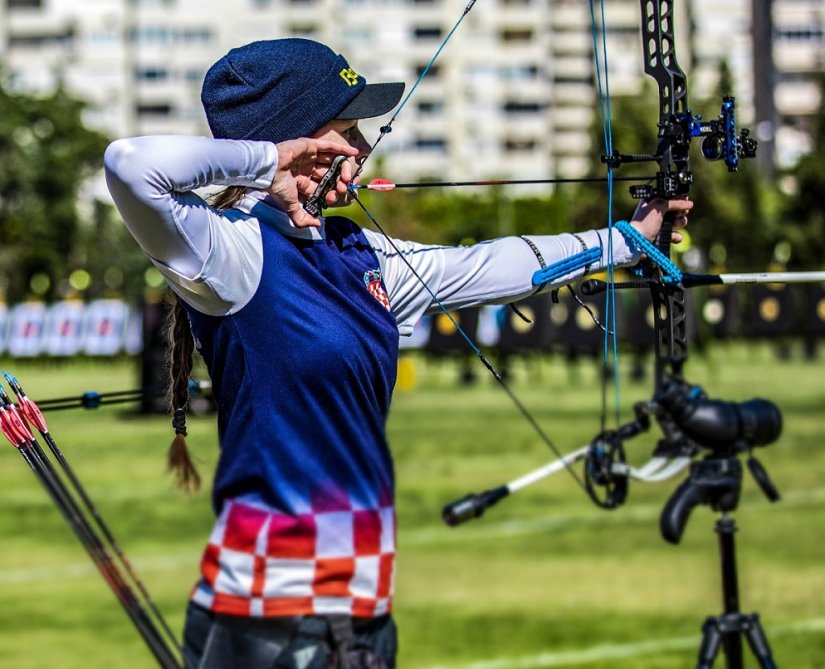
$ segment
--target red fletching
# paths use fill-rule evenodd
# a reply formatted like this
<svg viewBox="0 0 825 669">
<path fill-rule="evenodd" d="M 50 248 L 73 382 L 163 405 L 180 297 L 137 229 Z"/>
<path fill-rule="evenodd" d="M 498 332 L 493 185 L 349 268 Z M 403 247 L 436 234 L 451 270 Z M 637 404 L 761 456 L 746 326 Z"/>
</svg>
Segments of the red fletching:
<svg viewBox="0 0 825 669">
<path fill-rule="evenodd" d="M 0 408 L 0 429 L 11 444 L 18 448 L 24 447 L 27 443 L 27 439 L 25 435 L 25 429 L 20 423 L 19 417 L 7 410 Z"/>
<path fill-rule="evenodd" d="M 395 184 L 387 180 L 378 178 L 370 181 L 367 187 L 368 190 L 379 191 L 390 191 L 396 188 Z"/>
<path fill-rule="evenodd" d="M 22 436 L 24 440 L 30 441 L 34 441 L 34 436 L 30 429 L 17 410 L 17 407 L 13 404 L 6 407 L 7 411 L 21 436 Z"/>
<path fill-rule="evenodd" d="M 26 396 L 22 395 L 18 398 L 21 411 L 32 426 L 42 433 L 48 433 L 48 428 L 44 417 L 35 403 Z"/>
<path fill-rule="evenodd" d="M 8 423 L 7 415 L 5 411 L 0 411 L 0 430 L 10 443 L 16 447 L 21 446 L 17 439 L 10 427 Z"/>
</svg>

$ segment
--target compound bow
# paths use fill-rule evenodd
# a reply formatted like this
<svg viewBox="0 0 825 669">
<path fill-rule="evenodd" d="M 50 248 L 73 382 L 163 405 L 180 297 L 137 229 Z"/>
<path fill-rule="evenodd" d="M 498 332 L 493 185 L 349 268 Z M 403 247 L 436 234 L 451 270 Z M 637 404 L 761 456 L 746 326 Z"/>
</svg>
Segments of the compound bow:
<svg viewBox="0 0 825 669">
<path fill-rule="evenodd" d="M 524 416 L 540 438 L 558 457 L 555 461 L 508 484 L 465 497 L 444 508 L 443 519 L 452 526 L 479 515 L 502 498 L 556 472 L 566 470 L 599 506 L 613 509 L 625 501 L 629 477 L 649 481 L 664 480 L 685 468 L 702 446 L 686 434 L 667 407 L 686 393 L 699 398 L 700 394 L 685 383 L 681 371 L 687 356 L 687 338 L 684 275 L 670 259 L 670 244 L 673 220 L 668 214 L 655 246 L 624 221 L 616 225 L 630 245 L 647 258 L 636 271 L 640 281 L 622 284 L 613 281 L 612 254 L 608 263 L 608 282 L 587 281 L 581 286 L 584 293 L 606 292 L 605 359 L 607 355 L 610 317 L 615 321 L 615 289 L 621 287 L 649 287 L 653 304 L 655 343 L 655 384 L 653 400 L 636 404 L 634 421 L 611 430 L 603 430 L 591 444 L 564 456 L 467 333 L 460 326 L 420 276 L 419 281 Z M 641 26 L 645 72 L 657 82 L 659 103 L 658 144 L 654 154 L 623 154 L 613 150 L 609 114 L 609 83 L 603 95 L 594 0 L 591 9 L 600 97 L 605 126 L 606 153 L 601 157 L 608 170 L 609 197 L 612 201 L 613 172 L 626 163 L 655 162 L 658 169 L 651 183 L 630 187 L 633 198 L 673 200 L 688 197 L 693 179 L 690 164 L 690 146 L 694 138 L 701 138 L 703 158 L 723 161 L 731 173 L 738 170 L 740 159 L 754 157 L 757 146 L 746 128 L 737 134 L 734 97 L 724 97 L 718 117 L 705 122 L 688 107 L 687 78 L 676 59 L 672 0 L 641 0 Z M 664 433 L 650 461 L 640 468 L 631 467 L 625 460 L 623 441 L 649 429 L 653 416 Z M 390 130 L 393 122 L 476 1 L 471 0 L 458 20 L 374 144 L 373 149 Z M 357 185 L 349 188 L 355 202 L 391 245 L 396 245 L 359 198 Z M 583 480 L 573 469 L 574 462 L 585 460 Z M 692 276 L 692 286 L 716 280 Z M 383 181 L 371 190 L 391 190 Z M 613 334 L 614 357 L 618 345 Z"/>
</svg>

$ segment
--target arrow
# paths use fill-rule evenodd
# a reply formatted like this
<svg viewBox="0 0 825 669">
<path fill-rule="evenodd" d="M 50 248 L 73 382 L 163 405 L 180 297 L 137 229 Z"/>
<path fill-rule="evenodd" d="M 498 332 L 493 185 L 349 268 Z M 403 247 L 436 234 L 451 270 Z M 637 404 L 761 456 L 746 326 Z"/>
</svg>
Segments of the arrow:
<svg viewBox="0 0 825 669">
<path fill-rule="evenodd" d="M 163 669 L 180 669 L 180 662 L 125 580 L 102 540 L 38 443 L 24 420 L 30 421 L 45 437 L 53 453 L 78 494 L 96 518 L 100 527 L 105 527 L 100 520 L 99 515 L 60 451 L 47 431 L 45 420 L 36 405 L 25 397 L 16 379 L 4 373 L 8 382 L 22 400 L 19 410 L 0 386 L 0 431 L 18 450 L 72 529 L 153 654 Z M 180 654 L 180 647 L 143 586 L 136 577 L 131 567 L 107 529 L 106 533 L 111 545 L 115 547 L 122 562 L 162 623 L 165 630 Z"/>
<path fill-rule="evenodd" d="M 591 177 L 587 178 L 574 178 L 501 180 L 459 181 L 426 182 L 408 183 L 395 183 L 382 178 L 373 179 L 367 185 L 353 184 L 348 185 L 350 190 L 367 190 L 379 192 L 386 192 L 397 189 L 407 188 L 452 187 L 492 186 L 569 183 L 607 182 L 608 177 Z M 650 176 L 633 176 L 619 177 L 613 176 L 612 181 L 650 181 L 656 177 Z"/>
</svg>

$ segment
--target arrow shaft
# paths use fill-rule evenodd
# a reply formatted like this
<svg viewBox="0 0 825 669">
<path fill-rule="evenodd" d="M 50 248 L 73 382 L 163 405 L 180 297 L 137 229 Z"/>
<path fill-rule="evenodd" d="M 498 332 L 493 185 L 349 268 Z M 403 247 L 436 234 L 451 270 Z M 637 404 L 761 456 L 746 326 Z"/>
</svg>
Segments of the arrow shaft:
<svg viewBox="0 0 825 669">
<path fill-rule="evenodd" d="M 590 177 L 586 178 L 525 179 L 505 180 L 452 181 L 402 183 L 382 182 L 374 187 L 372 183 L 365 185 L 354 185 L 354 189 L 358 190 L 385 191 L 406 188 L 460 187 L 498 186 L 513 185 L 557 184 L 578 183 L 598 183 L 607 182 L 607 177 Z M 655 177 L 649 176 L 632 176 L 620 177 L 614 176 L 612 181 L 630 181 L 634 182 L 649 181 Z"/>
<path fill-rule="evenodd" d="M 750 283 L 754 284 L 763 283 L 808 283 L 825 282 L 825 272 L 819 271 L 810 271 L 806 272 L 772 272 L 729 274 L 720 274 L 721 284 L 733 284 Z"/>
<path fill-rule="evenodd" d="M 164 669 L 180 669 L 181 665 L 174 652 L 127 582 L 104 542 L 75 496 L 79 497 L 118 556 L 122 564 L 157 618 L 175 649 L 182 655 L 182 651 L 174 636 L 143 585 L 138 579 L 131 566 L 58 446 L 50 434 L 37 405 L 26 396 L 16 379 L 4 372 L 4 377 L 17 395 L 20 402 L 19 411 L 0 385 L 0 426 L 4 435 L 16 447 L 69 525 L 160 665 Z M 62 476 L 34 437 L 21 417 L 31 422 L 45 439 L 62 472 Z M 66 485 L 63 476 L 67 477 L 73 490 Z"/>
</svg>

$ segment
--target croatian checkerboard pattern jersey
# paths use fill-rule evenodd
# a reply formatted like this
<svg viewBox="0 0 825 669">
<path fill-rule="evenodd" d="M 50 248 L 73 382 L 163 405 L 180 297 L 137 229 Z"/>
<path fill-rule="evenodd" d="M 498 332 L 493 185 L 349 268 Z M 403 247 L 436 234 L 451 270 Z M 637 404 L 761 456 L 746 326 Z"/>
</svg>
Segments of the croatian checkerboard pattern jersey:
<svg viewBox="0 0 825 669">
<path fill-rule="evenodd" d="M 202 579 L 191 596 L 195 602 L 219 613 L 248 616 L 274 616 L 349 613 L 359 617 L 372 617 L 390 612 L 395 550 L 395 520 L 393 506 L 369 510 L 348 508 L 332 509 L 293 516 L 271 511 L 263 507 L 230 501 L 225 506 L 214 528 L 202 560 Z"/>
</svg>

